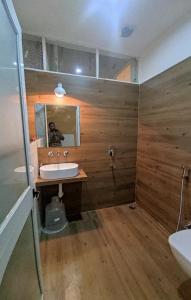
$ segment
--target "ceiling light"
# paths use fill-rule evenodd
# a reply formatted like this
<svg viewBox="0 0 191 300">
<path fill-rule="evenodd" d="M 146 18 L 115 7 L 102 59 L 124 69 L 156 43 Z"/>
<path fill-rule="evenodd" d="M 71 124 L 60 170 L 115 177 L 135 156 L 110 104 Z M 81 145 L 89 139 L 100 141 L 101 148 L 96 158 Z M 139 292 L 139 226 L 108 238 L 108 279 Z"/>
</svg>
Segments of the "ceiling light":
<svg viewBox="0 0 191 300">
<path fill-rule="evenodd" d="M 122 28 L 121 31 L 121 37 L 126 38 L 130 36 L 133 32 L 134 31 L 134 27 L 132 26 L 126 26 Z"/>
<path fill-rule="evenodd" d="M 58 83 L 57 87 L 54 89 L 54 92 L 56 96 L 61 98 L 62 97 L 67 94 L 66 93 L 66 92 L 62 85 L 62 83 Z"/>
<path fill-rule="evenodd" d="M 80 68 L 76 68 L 76 70 L 75 70 L 77 74 L 78 74 L 82 73 L 82 69 Z"/>
</svg>

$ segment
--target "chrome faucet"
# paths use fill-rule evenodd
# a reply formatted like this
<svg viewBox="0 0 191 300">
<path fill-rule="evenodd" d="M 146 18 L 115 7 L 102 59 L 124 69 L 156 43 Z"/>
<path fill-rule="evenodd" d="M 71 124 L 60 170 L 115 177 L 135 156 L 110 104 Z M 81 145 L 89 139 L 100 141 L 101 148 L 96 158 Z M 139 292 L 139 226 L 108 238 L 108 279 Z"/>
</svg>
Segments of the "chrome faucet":
<svg viewBox="0 0 191 300">
<path fill-rule="evenodd" d="M 53 151 L 49 151 L 48 153 L 48 157 L 54 157 L 54 155 Z"/>
</svg>

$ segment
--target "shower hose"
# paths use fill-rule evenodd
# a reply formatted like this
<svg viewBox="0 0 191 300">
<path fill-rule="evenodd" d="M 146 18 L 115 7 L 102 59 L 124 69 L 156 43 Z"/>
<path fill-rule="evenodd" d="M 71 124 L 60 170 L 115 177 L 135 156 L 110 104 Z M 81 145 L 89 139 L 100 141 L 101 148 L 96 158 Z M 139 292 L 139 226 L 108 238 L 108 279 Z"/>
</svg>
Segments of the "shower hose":
<svg viewBox="0 0 191 300">
<path fill-rule="evenodd" d="M 181 184 L 180 199 L 179 213 L 177 226 L 176 231 L 178 231 L 180 227 L 182 216 L 183 209 L 184 203 L 184 183 L 186 178 L 187 178 L 186 174 L 188 171 L 188 169 L 187 168 L 183 166 L 183 170 Z"/>
</svg>

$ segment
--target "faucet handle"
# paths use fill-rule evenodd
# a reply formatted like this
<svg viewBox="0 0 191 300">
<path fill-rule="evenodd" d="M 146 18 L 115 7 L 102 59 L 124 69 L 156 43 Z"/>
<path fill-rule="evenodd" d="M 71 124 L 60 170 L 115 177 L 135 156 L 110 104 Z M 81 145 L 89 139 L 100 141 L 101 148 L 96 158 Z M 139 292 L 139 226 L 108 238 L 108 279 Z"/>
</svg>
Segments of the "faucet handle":
<svg viewBox="0 0 191 300">
<path fill-rule="evenodd" d="M 58 156 L 59 158 L 61 154 L 58 150 L 56 153 L 57 158 Z"/>
<path fill-rule="evenodd" d="M 54 155 L 53 151 L 49 151 L 48 153 L 48 157 L 54 157 Z"/>
<path fill-rule="evenodd" d="M 67 157 L 69 153 L 68 151 L 64 151 L 63 156 L 67 158 Z"/>
</svg>

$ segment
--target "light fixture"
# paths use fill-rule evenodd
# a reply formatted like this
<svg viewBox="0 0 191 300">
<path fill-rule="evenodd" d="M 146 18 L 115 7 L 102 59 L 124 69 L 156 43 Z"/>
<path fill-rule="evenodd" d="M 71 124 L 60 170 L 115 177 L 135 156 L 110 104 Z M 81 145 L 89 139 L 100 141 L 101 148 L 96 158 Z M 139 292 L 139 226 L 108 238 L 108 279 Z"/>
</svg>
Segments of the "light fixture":
<svg viewBox="0 0 191 300">
<path fill-rule="evenodd" d="M 64 96 L 65 94 L 66 96 L 66 92 L 62 85 L 62 83 L 58 83 L 57 87 L 54 89 L 54 92 L 56 96 L 60 98 Z"/>
<path fill-rule="evenodd" d="M 77 67 L 75 71 L 76 71 L 77 75 L 78 74 L 82 73 L 82 69 L 78 67 Z"/>
<path fill-rule="evenodd" d="M 122 28 L 121 31 L 121 37 L 123 38 L 127 38 L 133 33 L 134 29 L 134 27 L 132 26 L 126 26 Z"/>
</svg>

